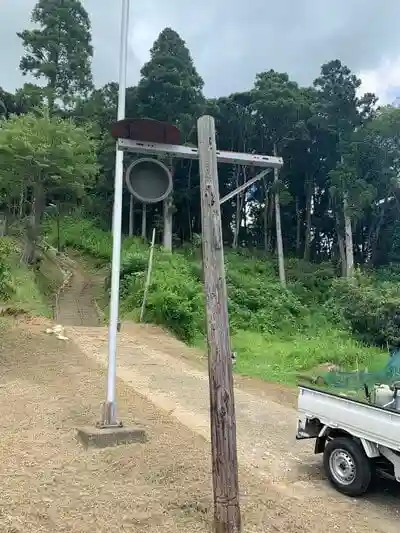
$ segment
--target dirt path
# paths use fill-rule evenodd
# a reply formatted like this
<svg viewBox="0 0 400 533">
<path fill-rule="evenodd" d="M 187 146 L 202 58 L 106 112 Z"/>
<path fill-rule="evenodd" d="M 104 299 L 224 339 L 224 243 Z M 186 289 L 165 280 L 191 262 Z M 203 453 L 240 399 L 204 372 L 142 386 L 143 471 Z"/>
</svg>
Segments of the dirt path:
<svg viewBox="0 0 400 533">
<path fill-rule="evenodd" d="M 101 324 L 94 303 L 92 285 L 93 281 L 89 276 L 83 273 L 76 263 L 71 262 L 69 266 L 71 273 L 71 277 L 68 284 L 60 293 L 55 310 L 55 320 L 64 326 L 97 326 Z"/>
<path fill-rule="evenodd" d="M 241 466 L 258 479 L 258 484 L 270 492 L 271 503 L 266 509 L 276 506 L 280 499 L 290 498 L 290 519 L 299 525 L 306 530 L 356 532 L 371 531 L 388 533 L 397 530 L 400 508 L 398 494 L 383 494 L 379 492 L 364 500 L 348 500 L 329 488 L 321 471 L 321 458 L 313 456 L 311 443 L 296 443 L 294 437 L 296 422 L 296 412 L 287 402 L 287 398 L 280 399 L 256 390 L 249 392 L 239 380 L 235 392 L 237 419 L 239 456 Z M 125 324 L 119 337 L 118 360 L 118 376 L 127 384 L 189 429 L 209 440 L 208 396 L 207 375 L 201 367 L 200 357 L 191 352 L 185 353 L 187 349 L 158 330 Z M 89 357 L 104 366 L 106 362 L 107 334 L 106 329 L 80 328 L 70 328 L 69 334 Z M 274 394 L 279 394 L 279 389 L 274 388 Z"/>
</svg>

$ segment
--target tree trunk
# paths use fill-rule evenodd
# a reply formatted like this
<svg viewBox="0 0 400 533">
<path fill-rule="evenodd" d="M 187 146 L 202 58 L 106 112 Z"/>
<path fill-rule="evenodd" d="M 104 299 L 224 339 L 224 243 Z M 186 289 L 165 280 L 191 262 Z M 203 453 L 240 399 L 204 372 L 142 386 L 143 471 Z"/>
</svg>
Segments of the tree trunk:
<svg viewBox="0 0 400 533">
<path fill-rule="evenodd" d="M 347 192 L 345 192 L 343 200 L 344 221 L 345 233 L 345 239 L 346 261 L 346 277 L 351 277 L 354 272 L 354 259 L 353 240 L 352 229 L 351 218 L 348 211 L 348 205 Z"/>
<path fill-rule="evenodd" d="M 339 220 L 338 219 L 338 215 L 335 216 L 336 229 L 337 239 L 340 257 L 341 267 L 341 271 L 342 277 L 346 277 L 347 266 L 345 245 L 344 244 L 344 237 L 341 229 Z"/>
<path fill-rule="evenodd" d="M 35 260 L 36 245 L 40 234 L 40 225 L 45 206 L 45 192 L 42 183 L 39 182 L 34 184 L 34 197 L 32 213 L 31 214 L 27 221 L 26 232 L 26 240 L 24 250 L 21 259 L 22 262 L 26 264 L 33 264 Z"/>
<path fill-rule="evenodd" d="M 131 237 L 133 236 L 134 228 L 134 198 L 132 194 L 130 194 L 129 197 L 129 237 Z"/>
<path fill-rule="evenodd" d="M 374 224 L 373 223 L 365 246 L 366 263 L 371 266 L 375 265 L 376 252 L 379 239 L 380 231 L 384 221 L 385 215 L 385 209 L 386 201 L 381 207 L 381 208 L 378 220 L 374 228 Z"/>
<path fill-rule="evenodd" d="M 21 220 L 23 217 L 24 211 L 25 193 L 25 189 L 24 185 L 21 185 L 20 197 L 19 202 L 19 207 L 18 211 L 19 219 Z"/>
<path fill-rule="evenodd" d="M 278 257 L 279 275 L 282 286 L 286 286 L 286 282 L 284 260 L 284 256 L 282 234 L 281 225 L 280 202 L 279 192 L 277 189 L 275 192 L 275 202 L 276 228 L 277 250 Z M 274 182 L 276 186 L 279 176 L 279 170 L 276 168 L 274 168 Z M 274 146 L 274 156 L 277 157 L 277 151 L 275 143 Z"/>
<path fill-rule="evenodd" d="M 172 245 L 173 223 L 173 199 L 171 194 L 169 197 L 165 199 L 163 203 L 164 209 L 164 222 L 163 243 L 164 247 L 167 251 L 172 252 Z"/>
<path fill-rule="evenodd" d="M 233 240 L 232 247 L 233 249 L 237 249 L 238 245 L 238 239 L 240 228 L 240 217 L 241 209 L 240 194 L 236 195 L 236 207 L 235 224 Z M 235 176 L 236 174 L 235 186 L 236 190 L 239 187 L 240 183 L 240 167 L 238 166 L 236 167 Z"/>
<path fill-rule="evenodd" d="M 301 243 L 301 225 L 302 221 L 301 212 L 299 204 L 299 199 L 297 195 L 296 198 L 296 252 L 298 257 L 300 257 Z"/>
<path fill-rule="evenodd" d="M 306 212 L 305 225 L 306 223 L 305 233 L 304 254 L 303 256 L 304 260 L 309 261 L 310 259 L 311 237 L 311 212 L 312 208 L 313 188 L 313 183 L 310 179 L 307 184 L 306 201 Z"/>
<path fill-rule="evenodd" d="M 266 253 L 270 253 L 272 250 L 272 231 L 274 211 L 274 199 L 273 194 L 271 190 L 265 186 L 265 196 L 264 219 L 264 245 Z"/>
<path fill-rule="evenodd" d="M 146 239 L 147 237 L 147 207 L 145 203 L 143 203 L 142 206 L 142 229 L 141 234 L 143 239 Z"/>
<path fill-rule="evenodd" d="M 7 235 L 7 215 L 4 211 L 4 213 L 0 213 L 0 237 L 3 237 Z"/>
</svg>

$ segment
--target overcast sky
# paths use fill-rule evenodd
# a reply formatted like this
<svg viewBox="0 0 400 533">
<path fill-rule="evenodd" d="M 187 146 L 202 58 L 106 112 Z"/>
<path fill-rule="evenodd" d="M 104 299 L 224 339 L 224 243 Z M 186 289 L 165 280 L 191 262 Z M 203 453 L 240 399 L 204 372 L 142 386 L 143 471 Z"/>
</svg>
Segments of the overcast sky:
<svg viewBox="0 0 400 533">
<path fill-rule="evenodd" d="M 203 0 L 199 2 L 184 0 L 131 0 L 129 67 L 129 85 L 137 83 L 141 65 L 148 59 L 150 46 L 163 28 L 169 26 L 176 30 L 187 43 L 199 72 L 205 80 L 205 92 L 207 96 L 218 96 L 250 88 L 257 72 L 270 69 L 287 72 L 301 84 L 309 84 L 317 75 L 321 64 L 329 60 L 339 58 L 363 78 L 365 90 L 376 92 L 385 102 L 391 103 L 400 93 L 400 0 L 273 0 Z M 94 55 L 93 69 L 96 85 L 117 79 L 121 0 L 83 0 L 92 20 Z M 27 27 L 35 0 L 0 0 L 0 43 L 1 57 L 0 86 L 12 91 L 23 82 L 17 67 L 22 51 L 16 32 Z"/>
</svg>

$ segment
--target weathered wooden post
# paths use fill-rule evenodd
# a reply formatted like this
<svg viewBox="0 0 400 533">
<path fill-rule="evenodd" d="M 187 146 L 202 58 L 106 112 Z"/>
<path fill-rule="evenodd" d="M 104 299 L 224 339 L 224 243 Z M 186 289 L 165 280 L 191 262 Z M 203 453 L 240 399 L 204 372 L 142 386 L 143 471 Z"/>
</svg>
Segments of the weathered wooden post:
<svg viewBox="0 0 400 533">
<path fill-rule="evenodd" d="M 198 149 L 180 144 L 180 133 L 176 126 L 147 119 L 131 119 L 121 120 L 114 124 L 112 132 L 117 141 L 119 149 L 135 153 L 173 158 L 181 158 L 200 161 L 200 172 L 203 248 L 203 264 L 205 283 L 209 361 L 210 404 L 212 447 L 212 470 L 214 498 L 214 524 L 216 533 L 240 533 L 241 523 L 238 490 L 238 468 L 236 442 L 236 426 L 233 387 L 232 368 L 222 234 L 220 205 L 242 192 L 264 177 L 270 168 L 282 168 L 283 162 L 281 157 L 216 150 L 215 129 L 214 119 L 208 115 L 198 120 Z M 135 189 L 127 176 L 127 187 L 144 204 L 158 202 L 168 197 L 172 189 L 172 174 L 159 160 L 150 160 L 151 173 L 137 174 Z M 220 199 L 218 186 L 217 163 L 263 167 L 261 172 Z M 143 197 L 143 185 L 146 189 Z M 160 197 L 160 185 L 163 193 Z M 156 173 L 156 166 L 160 167 Z"/>
<path fill-rule="evenodd" d="M 241 520 L 239 500 L 237 450 L 236 441 L 236 426 L 229 326 L 220 205 L 217 166 L 217 156 L 214 119 L 209 116 L 203 116 L 198 121 L 198 149 L 200 168 L 203 262 L 207 323 L 210 399 L 212 467 L 214 502 L 214 523 L 215 533 L 237 533 L 241 531 Z"/>
</svg>

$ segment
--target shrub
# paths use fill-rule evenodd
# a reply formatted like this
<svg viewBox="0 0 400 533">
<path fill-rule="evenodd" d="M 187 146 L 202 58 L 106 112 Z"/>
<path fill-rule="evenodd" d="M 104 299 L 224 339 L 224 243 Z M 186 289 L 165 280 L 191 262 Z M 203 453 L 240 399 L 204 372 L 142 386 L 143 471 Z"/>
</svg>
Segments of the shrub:
<svg viewBox="0 0 400 533">
<path fill-rule="evenodd" d="M 204 307 L 202 286 L 195 278 L 186 260 L 179 254 L 169 254 L 157 249 L 155 253 L 153 267 L 150 290 L 148 296 L 145 317 L 147 321 L 167 326 L 180 338 L 190 343 L 194 341 L 198 335 L 204 333 L 203 312 Z M 140 308 L 143 298 L 145 278 L 148 260 L 148 249 L 132 253 L 128 251 L 124 257 L 121 284 L 121 292 L 123 300 L 123 309 L 127 312 Z"/>
<path fill-rule="evenodd" d="M 365 274 L 358 273 L 353 280 L 339 279 L 335 280 L 332 285 L 332 304 L 350 325 L 353 332 L 357 337 L 365 342 L 380 346 L 400 344 L 400 288 L 398 283 L 384 282 L 377 284 L 373 277 Z"/>
<path fill-rule="evenodd" d="M 303 306 L 298 298 L 289 290 L 283 290 L 279 281 L 276 277 L 270 264 L 259 260 L 247 260 L 236 254 L 229 254 L 226 261 L 227 271 L 226 277 L 227 281 L 231 323 L 232 330 L 245 328 L 264 333 L 272 333 L 276 331 L 299 331 L 304 327 L 308 313 L 307 309 Z"/>
<path fill-rule="evenodd" d="M 276 274 L 276 262 L 251 256 L 250 253 L 226 251 L 225 257 L 230 323 L 234 347 L 240 352 L 237 368 L 241 372 L 266 378 L 294 382 L 294 371 L 305 369 L 319 363 L 330 361 L 354 368 L 355 361 L 368 364 L 380 355 L 378 350 L 369 348 L 351 338 L 351 329 L 360 340 L 382 345 L 388 339 L 400 337 L 392 312 L 400 303 L 400 294 L 393 289 L 394 284 L 381 281 L 381 290 L 373 279 L 363 275 L 352 282 L 335 278 L 334 268 L 329 264 L 311 265 L 303 261 L 287 259 L 288 289 L 283 289 Z M 165 326 L 187 343 L 196 343 L 205 339 L 205 321 L 202 266 L 198 248 L 194 246 L 168 254 L 160 247 L 155 248 L 153 268 L 145 314 L 145 321 Z M 121 313 L 127 316 L 137 316 L 142 304 L 150 246 L 138 237 L 123 240 L 122 247 L 120 290 L 121 296 Z M 92 221 L 69 218 L 62 221 L 62 234 L 66 244 L 104 263 L 110 263 L 112 250 L 112 235 L 99 229 Z"/>
<path fill-rule="evenodd" d="M 0 300 L 6 301 L 9 300 L 14 291 L 14 289 L 12 281 L 11 272 L 8 261 L 10 256 L 16 252 L 16 247 L 12 240 L 6 237 L 1 237 L 0 240 Z"/>
</svg>

